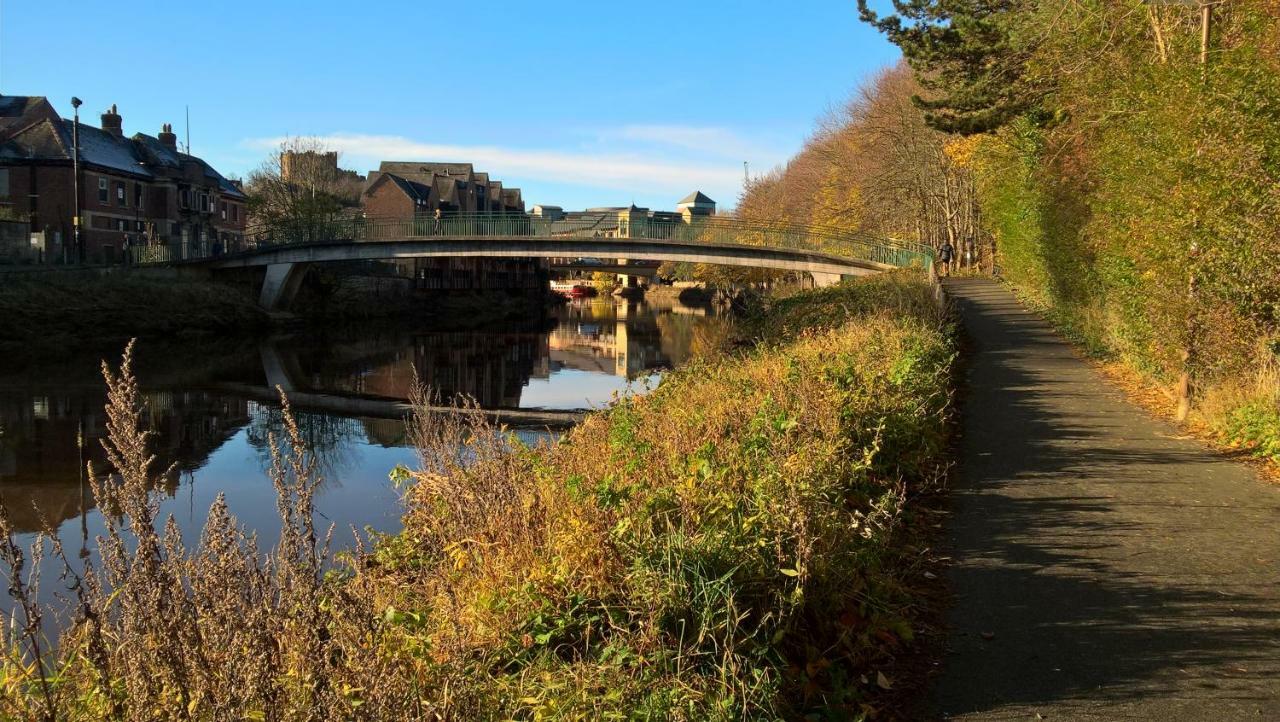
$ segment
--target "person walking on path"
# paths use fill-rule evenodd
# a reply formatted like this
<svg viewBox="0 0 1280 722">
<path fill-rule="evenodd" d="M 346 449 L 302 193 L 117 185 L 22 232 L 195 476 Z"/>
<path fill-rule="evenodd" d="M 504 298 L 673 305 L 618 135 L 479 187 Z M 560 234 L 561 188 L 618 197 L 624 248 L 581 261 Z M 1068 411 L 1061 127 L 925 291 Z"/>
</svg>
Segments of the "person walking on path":
<svg viewBox="0 0 1280 722">
<path fill-rule="evenodd" d="M 942 276 L 950 276 L 952 263 L 954 258 L 954 248 L 948 239 L 939 249 L 938 259 L 942 266 Z"/>
</svg>

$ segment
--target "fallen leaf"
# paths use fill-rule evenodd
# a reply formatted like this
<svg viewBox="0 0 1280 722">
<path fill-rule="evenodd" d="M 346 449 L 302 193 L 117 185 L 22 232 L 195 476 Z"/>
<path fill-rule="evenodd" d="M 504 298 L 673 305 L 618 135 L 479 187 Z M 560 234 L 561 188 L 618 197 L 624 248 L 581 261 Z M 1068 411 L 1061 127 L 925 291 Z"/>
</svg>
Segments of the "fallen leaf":
<svg viewBox="0 0 1280 722">
<path fill-rule="evenodd" d="M 892 680 L 886 676 L 883 672 L 877 672 L 877 685 L 883 689 L 888 690 L 892 689 Z"/>
</svg>

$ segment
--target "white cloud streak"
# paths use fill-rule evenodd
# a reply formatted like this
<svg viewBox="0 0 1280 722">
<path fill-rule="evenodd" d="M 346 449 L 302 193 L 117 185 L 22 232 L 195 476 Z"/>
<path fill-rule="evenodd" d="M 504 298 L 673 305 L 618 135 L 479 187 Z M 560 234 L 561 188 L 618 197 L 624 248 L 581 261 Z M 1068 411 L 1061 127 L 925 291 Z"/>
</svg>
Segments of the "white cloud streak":
<svg viewBox="0 0 1280 722">
<path fill-rule="evenodd" d="M 705 155 L 734 161 L 753 160 L 760 162 L 768 162 L 784 154 L 747 139 L 730 129 L 719 127 L 672 125 L 627 125 L 619 128 L 600 131 L 597 135 L 602 142 L 623 142 L 633 144 L 649 144 L 692 151 Z"/>
<path fill-rule="evenodd" d="M 501 179 L 526 179 L 641 192 L 683 193 L 695 188 L 715 189 L 721 193 L 740 188 L 742 176 L 740 162 L 726 159 L 684 160 L 664 159 L 657 153 L 648 156 L 633 152 L 587 152 L 423 143 L 399 136 L 339 133 L 317 137 L 323 144 L 342 153 L 346 167 L 374 168 L 380 160 L 409 160 L 469 162 Z M 613 135 L 620 140 L 644 141 L 692 149 L 699 140 L 719 133 L 716 129 L 679 129 L 673 126 L 634 126 Z M 247 148 L 266 149 L 278 147 L 285 138 L 264 138 L 246 141 Z"/>
</svg>

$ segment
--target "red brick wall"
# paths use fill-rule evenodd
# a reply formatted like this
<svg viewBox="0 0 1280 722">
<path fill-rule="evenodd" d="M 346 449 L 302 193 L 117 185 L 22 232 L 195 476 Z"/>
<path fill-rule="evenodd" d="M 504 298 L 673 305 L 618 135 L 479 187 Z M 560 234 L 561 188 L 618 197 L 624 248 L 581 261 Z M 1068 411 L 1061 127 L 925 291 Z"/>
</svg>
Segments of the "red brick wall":
<svg viewBox="0 0 1280 722">
<path fill-rule="evenodd" d="M 384 182 L 362 197 L 362 206 L 367 216 L 411 219 L 414 214 L 414 203 L 400 189 L 390 182 Z"/>
</svg>

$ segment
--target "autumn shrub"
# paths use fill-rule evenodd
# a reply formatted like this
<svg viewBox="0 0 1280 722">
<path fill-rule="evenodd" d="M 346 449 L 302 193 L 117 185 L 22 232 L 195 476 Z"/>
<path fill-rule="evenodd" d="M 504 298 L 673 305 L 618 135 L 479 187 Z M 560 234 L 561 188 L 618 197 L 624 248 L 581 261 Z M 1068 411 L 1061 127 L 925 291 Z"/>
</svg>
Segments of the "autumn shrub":
<svg viewBox="0 0 1280 722">
<path fill-rule="evenodd" d="M 1280 347 L 1274 342 L 1267 345 L 1271 354 L 1252 379 L 1246 377 L 1234 383 L 1223 383 L 1210 390 L 1204 402 L 1205 415 L 1222 441 L 1232 447 L 1243 449 L 1257 457 L 1280 464 L 1280 355 L 1274 350 Z"/>
<path fill-rule="evenodd" d="M 605 413 L 593 415 L 554 446 L 520 449 L 458 421 L 417 425 L 423 468 L 405 474 L 410 489 L 405 531 L 380 543 L 377 557 L 405 642 L 423 662 L 421 673 L 449 713 L 466 719 L 751 719 L 804 716 L 857 718 L 873 711 L 877 692 L 894 683 L 896 658 L 911 646 L 918 613 L 919 497 L 933 489 L 943 461 L 953 348 L 943 320 L 925 284 L 892 276 L 799 295 L 772 304 L 753 328 L 763 340 L 753 351 L 681 367 L 646 396 L 622 399 Z"/>
</svg>

